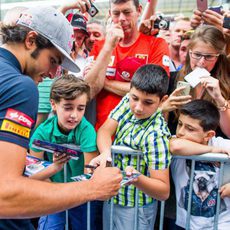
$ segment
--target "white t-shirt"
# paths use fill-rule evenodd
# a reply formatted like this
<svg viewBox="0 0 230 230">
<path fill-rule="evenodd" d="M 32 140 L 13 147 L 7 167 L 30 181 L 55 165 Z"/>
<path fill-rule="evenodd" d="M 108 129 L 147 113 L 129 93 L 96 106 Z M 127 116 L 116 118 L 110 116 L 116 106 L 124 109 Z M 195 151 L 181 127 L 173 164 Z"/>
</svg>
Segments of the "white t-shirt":
<svg viewBox="0 0 230 230">
<path fill-rule="evenodd" d="M 196 162 L 195 167 L 195 171 L 193 184 L 190 229 L 212 229 L 214 224 L 214 220 L 216 209 L 217 196 L 218 192 L 218 188 L 219 168 L 212 162 Z M 171 171 L 175 186 L 177 207 L 176 222 L 177 225 L 185 228 L 186 226 L 187 205 L 188 205 L 190 175 L 191 171 L 191 161 L 184 159 L 177 159 L 173 158 L 171 165 Z M 230 229 L 230 198 L 221 199 L 220 211 L 219 215 L 218 230 L 223 229 Z M 213 146 L 230 148 L 230 140 L 224 139 L 220 137 L 214 137 L 209 141 L 208 145 Z M 230 182 L 230 173 L 228 178 Z"/>
</svg>

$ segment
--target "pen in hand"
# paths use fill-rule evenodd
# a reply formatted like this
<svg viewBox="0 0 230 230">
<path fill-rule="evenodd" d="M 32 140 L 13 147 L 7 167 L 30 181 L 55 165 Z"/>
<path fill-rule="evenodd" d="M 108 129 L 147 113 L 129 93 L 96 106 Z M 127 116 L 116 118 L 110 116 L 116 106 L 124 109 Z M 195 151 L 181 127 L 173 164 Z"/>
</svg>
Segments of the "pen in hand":
<svg viewBox="0 0 230 230">
<path fill-rule="evenodd" d="M 88 165 L 83 166 L 86 168 L 92 169 L 96 169 L 97 167 L 98 166 Z"/>
</svg>

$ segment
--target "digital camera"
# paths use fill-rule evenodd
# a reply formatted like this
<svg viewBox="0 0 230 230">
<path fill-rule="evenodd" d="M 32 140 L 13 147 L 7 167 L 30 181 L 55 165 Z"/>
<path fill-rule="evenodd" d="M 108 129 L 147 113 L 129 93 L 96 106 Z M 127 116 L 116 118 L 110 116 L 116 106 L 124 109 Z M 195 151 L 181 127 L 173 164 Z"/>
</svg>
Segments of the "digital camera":
<svg viewBox="0 0 230 230">
<path fill-rule="evenodd" d="M 168 30 L 170 25 L 170 21 L 169 21 L 165 19 L 161 16 L 159 16 L 154 22 L 154 23 L 153 27 L 157 29 L 159 29 Z"/>
</svg>

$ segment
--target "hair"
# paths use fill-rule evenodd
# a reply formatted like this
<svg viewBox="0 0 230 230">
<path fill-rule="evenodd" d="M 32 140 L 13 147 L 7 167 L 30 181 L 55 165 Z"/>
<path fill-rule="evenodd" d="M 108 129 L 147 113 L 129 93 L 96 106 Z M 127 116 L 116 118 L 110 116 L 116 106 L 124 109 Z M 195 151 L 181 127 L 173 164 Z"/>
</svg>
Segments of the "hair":
<svg viewBox="0 0 230 230">
<path fill-rule="evenodd" d="M 229 99 L 230 99 L 230 91 L 229 87 L 230 83 L 230 63 L 225 53 L 226 43 L 226 41 L 223 34 L 220 30 L 213 26 L 208 25 L 204 25 L 196 29 L 191 38 L 187 49 L 191 49 L 200 42 L 203 42 L 210 45 L 211 46 L 220 54 L 214 67 L 211 71 L 211 76 L 219 80 L 219 81 L 221 92 L 224 98 Z M 178 75 L 177 80 L 183 80 L 184 76 L 185 76 L 192 71 L 190 64 L 190 57 L 189 52 L 186 57 L 186 59 L 185 64 L 181 70 Z M 212 100 L 210 96 L 209 96 L 207 92 L 205 92 L 202 98 L 208 100 Z"/>
<path fill-rule="evenodd" d="M 219 125 L 220 115 L 217 107 L 212 102 L 205 100 L 200 99 L 198 100 L 194 100 L 182 106 L 179 113 L 190 117 L 194 119 L 199 120 L 200 124 L 204 131 L 215 130 L 216 130 Z"/>
<path fill-rule="evenodd" d="M 184 33 L 183 34 L 181 37 L 181 41 L 188 40 L 190 40 L 192 35 L 194 32 L 194 30 L 190 30 L 188 31 L 187 31 Z"/>
<path fill-rule="evenodd" d="M 148 65 L 141 66 L 135 73 L 131 81 L 131 88 L 134 87 L 138 90 L 151 94 L 155 94 L 162 98 L 167 92 L 169 81 L 169 79 L 166 71 L 160 66 L 152 64 L 146 64 Z"/>
<path fill-rule="evenodd" d="M 13 26 L 7 25 L 2 25 L 1 29 L 2 43 L 21 43 L 25 41 L 27 34 L 31 31 L 33 31 L 31 29 L 24 26 L 18 25 L 11 25 Z M 46 38 L 39 34 L 38 34 L 35 39 L 35 43 L 37 47 L 33 52 L 31 55 L 34 59 L 35 58 L 38 56 L 40 49 L 51 48 L 55 46 Z"/>
<path fill-rule="evenodd" d="M 181 16 L 178 16 L 174 17 L 172 21 L 170 23 L 170 29 L 169 27 L 170 31 L 173 31 L 176 24 L 179 22 L 183 21 L 190 22 L 190 18 L 189 17 Z"/>
<path fill-rule="evenodd" d="M 61 99 L 69 100 L 73 100 L 82 95 L 85 94 L 87 95 L 87 101 L 91 100 L 90 99 L 90 88 L 88 84 L 83 80 L 79 78 L 78 78 L 72 74 L 68 74 L 56 78 L 51 86 L 50 99 L 54 100 L 54 102 L 58 103 L 62 100 Z"/>
<path fill-rule="evenodd" d="M 137 10 L 138 8 L 140 5 L 140 4 L 139 0 L 110 0 L 110 3 L 117 4 L 125 3 L 130 1 L 134 1 L 133 2 L 135 6 Z"/>
</svg>

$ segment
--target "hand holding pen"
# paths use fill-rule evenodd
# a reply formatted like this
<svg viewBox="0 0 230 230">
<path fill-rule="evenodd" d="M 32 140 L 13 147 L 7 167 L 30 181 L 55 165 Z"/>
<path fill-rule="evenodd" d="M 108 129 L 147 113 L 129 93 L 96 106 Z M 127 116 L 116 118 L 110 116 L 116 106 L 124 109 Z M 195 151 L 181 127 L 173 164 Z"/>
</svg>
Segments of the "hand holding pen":
<svg viewBox="0 0 230 230">
<path fill-rule="evenodd" d="M 88 169 L 88 173 L 93 173 L 93 172 L 98 166 L 107 167 L 112 167 L 112 159 L 113 158 L 109 157 L 104 158 L 104 157 L 105 156 L 101 157 L 103 155 L 99 155 L 99 156 L 95 158 L 87 165 L 85 165 L 85 169 L 86 168 Z"/>
</svg>

